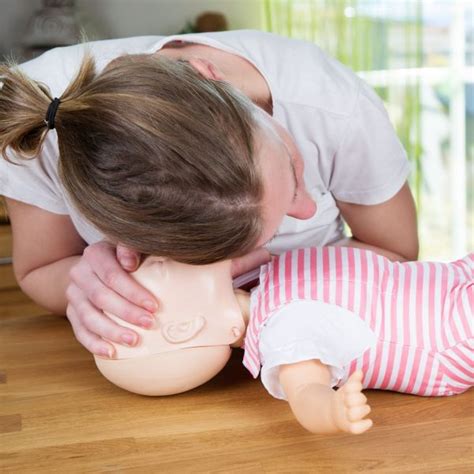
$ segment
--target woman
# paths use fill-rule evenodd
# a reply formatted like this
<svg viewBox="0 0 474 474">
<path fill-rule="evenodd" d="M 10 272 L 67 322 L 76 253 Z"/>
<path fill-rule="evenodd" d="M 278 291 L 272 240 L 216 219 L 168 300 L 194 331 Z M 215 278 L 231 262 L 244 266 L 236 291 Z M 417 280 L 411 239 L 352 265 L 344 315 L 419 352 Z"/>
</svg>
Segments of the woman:
<svg viewBox="0 0 474 474">
<path fill-rule="evenodd" d="M 270 253 L 311 245 L 348 245 L 372 249 L 395 260 L 416 260 L 418 249 L 415 208 L 406 180 L 410 166 L 377 95 L 345 67 L 324 55 L 315 45 L 260 32 L 236 31 L 160 38 L 150 37 L 89 43 L 88 47 L 100 70 L 106 68 L 123 87 L 112 102 L 87 104 L 89 115 L 81 108 L 81 94 L 94 95 L 94 80 L 92 72 L 64 93 L 83 57 L 84 46 L 56 49 L 22 66 L 23 72 L 49 86 L 53 98 L 63 96 L 55 115 L 57 130 L 45 134 L 40 160 L 34 159 L 24 169 L 1 160 L 1 191 L 6 197 L 13 228 L 15 273 L 21 288 L 41 305 L 58 314 L 66 311 L 78 340 L 92 353 L 113 356 L 110 345 L 102 339 L 137 345 L 138 335 L 107 320 L 100 310 L 106 310 L 131 323 L 151 327 L 158 303 L 125 272 L 137 268 L 136 253 L 118 245 L 117 255 L 133 257 L 130 265 L 118 263 L 113 245 L 102 241 L 104 237 L 145 253 L 153 249 L 190 263 L 204 263 L 224 257 L 246 256 L 236 260 L 236 276 L 266 260 Z M 146 58 L 169 58 L 155 84 L 162 88 L 166 77 L 166 103 L 159 106 L 161 116 L 149 119 L 148 95 L 156 92 L 139 87 Z M 202 219 L 215 223 L 214 208 L 196 218 L 183 210 L 208 198 L 210 203 L 229 202 L 228 211 L 234 218 L 220 216 L 235 232 L 213 232 L 209 226 L 196 237 Z M 5 122 L 16 116 L 13 135 L 18 143 L 21 105 L 4 102 L 4 85 L 0 120 L 1 149 L 13 156 L 22 150 L 5 132 Z M 55 170 L 58 158 L 57 137 L 63 168 L 78 167 L 93 150 L 99 160 L 83 171 L 81 183 L 65 172 L 60 174 L 69 193 L 78 193 L 72 205 Z M 163 220 L 151 220 L 145 201 L 151 197 L 167 202 L 168 235 L 163 227 Z M 38 125 L 38 116 L 52 109 L 45 95 L 33 102 L 37 135 L 45 133 L 52 123 Z M 99 162 L 103 146 L 121 156 L 121 168 L 111 159 L 109 165 Z M 152 160 L 165 153 L 169 167 L 164 170 Z M 354 238 L 344 239 L 342 219 L 350 226 Z M 123 195 L 124 181 L 133 184 L 134 196 Z M 150 169 L 159 169 L 161 186 L 155 186 Z M 148 167 L 140 168 L 138 157 L 152 157 Z M 140 54 L 140 62 L 126 59 L 123 55 Z M 145 134 L 127 129 L 138 122 Z M 26 152 L 38 153 L 26 138 Z M 113 207 L 104 206 L 102 200 L 115 198 Z M 178 181 L 181 174 L 191 173 L 190 179 Z M 129 147 L 133 147 L 134 159 L 128 159 Z M 106 125 L 112 128 L 105 134 L 99 131 Z M 125 201 L 133 203 L 125 209 L 119 206 Z M 128 88 L 134 89 L 134 98 L 128 97 Z M 259 107 L 253 107 L 237 90 Z M 106 91 L 109 78 L 100 85 Z M 192 189 L 205 190 L 193 196 Z M 95 184 L 87 177 L 96 174 Z M 98 192 L 99 202 L 91 202 Z"/>
</svg>

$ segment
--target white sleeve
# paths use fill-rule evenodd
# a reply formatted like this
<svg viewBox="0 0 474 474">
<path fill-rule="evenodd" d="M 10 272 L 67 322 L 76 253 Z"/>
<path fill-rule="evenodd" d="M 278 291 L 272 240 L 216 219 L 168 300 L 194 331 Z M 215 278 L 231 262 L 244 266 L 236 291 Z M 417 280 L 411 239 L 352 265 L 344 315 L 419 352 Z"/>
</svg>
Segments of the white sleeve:
<svg viewBox="0 0 474 474">
<path fill-rule="evenodd" d="M 410 166 L 404 149 L 390 121 L 382 101 L 374 91 L 364 82 L 360 79 L 360 87 L 354 109 L 349 120 L 341 142 L 334 158 L 333 171 L 329 187 L 334 197 L 338 200 L 357 204 L 372 205 L 381 203 L 386 201 L 395 195 L 406 181 L 410 171 Z"/>
<path fill-rule="evenodd" d="M 19 159 L 9 152 L 9 156 L 13 163 L 9 162 L 0 156 L 0 194 L 5 196 L 46 210 L 58 214 L 69 214 L 69 213 L 62 190 L 60 186 L 56 166 L 57 161 L 47 154 L 55 152 L 51 137 L 47 137 L 44 144 L 43 149 L 39 157 L 27 160 Z M 51 130 L 48 134 L 52 134 Z"/>
<path fill-rule="evenodd" d="M 329 366 L 331 374 L 331 387 L 335 386 L 342 378 L 344 374 L 344 367 L 360 356 L 369 348 L 375 345 L 377 339 L 375 334 L 363 320 L 354 313 L 338 306 L 312 300 L 304 300 L 292 302 L 278 310 L 267 322 L 261 331 L 259 347 L 262 362 L 261 379 L 263 384 L 270 394 L 276 398 L 287 400 L 286 396 L 279 381 L 279 366 L 308 360 L 316 359 Z"/>
</svg>

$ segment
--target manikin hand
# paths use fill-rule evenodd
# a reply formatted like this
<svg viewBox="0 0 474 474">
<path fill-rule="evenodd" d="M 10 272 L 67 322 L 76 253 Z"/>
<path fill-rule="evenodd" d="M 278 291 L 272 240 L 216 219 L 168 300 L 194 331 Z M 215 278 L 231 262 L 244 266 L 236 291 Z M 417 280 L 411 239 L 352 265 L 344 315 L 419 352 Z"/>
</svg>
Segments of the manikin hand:
<svg viewBox="0 0 474 474">
<path fill-rule="evenodd" d="M 349 378 L 346 383 L 335 392 L 331 408 L 334 421 L 339 429 L 345 432 L 353 434 L 360 434 L 366 431 L 371 427 L 373 423 L 371 419 L 364 419 L 364 417 L 370 413 L 371 409 L 367 402 L 366 396 L 362 394 L 362 386 L 363 372 L 357 369 Z"/>
<path fill-rule="evenodd" d="M 140 263 L 137 252 L 128 252 L 128 249 L 119 245 L 117 248 L 106 241 L 101 241 L 87 247 L 78 263 L 70 271 L 70 283 L 66 292 L 68 300 L 67 315 L 77 339 L 83 345 L 92 353 L 106 357 L 114 357 L 114 347 L 102 338 L 121 344 L 136 345 L 139 338 L 138 334 L 117 324 L 103 314 L 103 310 L 109 312 L 130 323 L 146 328 L 153 328 L 154 320 L 153 315 L 158 308 L 157 302 L 153 295 L 127 273 L 136 270 Z M 126 261 L 127 257 L 131 257 L 131 262 Z"/>
</svg>

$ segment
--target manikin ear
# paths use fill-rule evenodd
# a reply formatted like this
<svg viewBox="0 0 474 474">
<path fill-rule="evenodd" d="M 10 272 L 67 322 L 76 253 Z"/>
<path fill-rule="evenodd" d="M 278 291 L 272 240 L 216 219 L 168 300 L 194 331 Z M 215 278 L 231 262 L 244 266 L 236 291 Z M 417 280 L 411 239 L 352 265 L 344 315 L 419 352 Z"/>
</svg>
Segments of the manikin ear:
<svg viewBox="0 0 474 474">
<path fill-rule="evenodd" d="M 205 78 L 217 81 L 224 81 L 225 77 L 222 71 L 213 63 L 206 59 L 194 57 L 189 59 L 188 58 L 188 63 L 195 69 L 199 72 L 198 73 L 205 77 Z"/>
<path fill-rule="evenodd" d="M 204 327 L 206 323 L 204 316 L 197 316 L 186 321 L 174 322 L 165 323 L 165 324 L 161 326 L 161 331 L 163 336 L 168 342 L 176 344 L 185 342 L 197 336 Z"/>
</svg>

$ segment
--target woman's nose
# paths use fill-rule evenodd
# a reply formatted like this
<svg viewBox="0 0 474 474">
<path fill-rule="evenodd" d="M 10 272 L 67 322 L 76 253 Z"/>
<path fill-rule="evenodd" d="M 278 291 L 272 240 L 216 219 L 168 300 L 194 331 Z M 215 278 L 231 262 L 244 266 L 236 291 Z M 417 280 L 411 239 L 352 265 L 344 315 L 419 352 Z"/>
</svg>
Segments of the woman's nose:
<svg viewBox="0 0 474 474">
<path fill-rule="evenodd" d="M 303 189 L 297 196 L 292 206 L 287 214 L 288 216 L 303 220 L 309 219 L 315 215 L 317 208 L 316 202 L 315 202 L 306 189 Z"/>
</svg>

